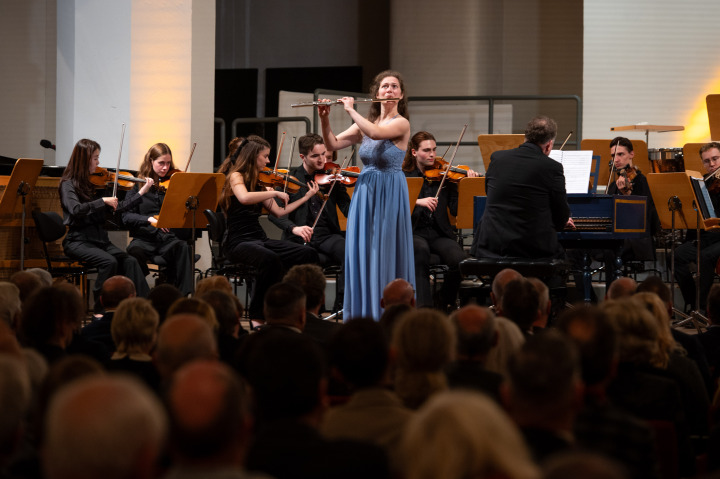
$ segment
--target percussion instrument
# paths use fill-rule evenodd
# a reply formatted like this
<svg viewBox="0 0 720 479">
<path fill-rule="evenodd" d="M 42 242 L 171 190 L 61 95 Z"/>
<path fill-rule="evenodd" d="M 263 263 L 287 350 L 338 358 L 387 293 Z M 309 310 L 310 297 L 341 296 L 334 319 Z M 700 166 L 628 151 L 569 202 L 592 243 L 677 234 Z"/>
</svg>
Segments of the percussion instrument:
<svg viewBox="0 0 720 479">
<path fill-rule="evenodd" d="M 648 155 L 653 173 L 680 172 L 685 172 L 683 151 L 682 148 L 661 148 L 657 149 L 653 148 L 648 150 Z"/>
</svg>

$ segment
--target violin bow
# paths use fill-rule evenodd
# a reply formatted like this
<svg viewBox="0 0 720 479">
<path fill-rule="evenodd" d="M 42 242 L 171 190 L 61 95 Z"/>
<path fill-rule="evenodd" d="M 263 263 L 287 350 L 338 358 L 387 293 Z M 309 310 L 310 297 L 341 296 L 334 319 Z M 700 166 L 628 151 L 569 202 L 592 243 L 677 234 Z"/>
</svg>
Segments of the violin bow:
<svg viewBox="0 0 720 479">
<path fill-rule="evenodd" d="M 285 180 L 283 192 L 286 193 L 287 191 L 287 186 L 290 174 L 290 168 L 296 142 L 296 136 L 292 136 L 292 143 L 290 153 L 288 159 L 288 161 L 287 172 L 285 176 Z"/>
<path fill-rule="evenodd" d="M 188 169 L 194 153 L 197 144 L 195 141 L 192 146 L 188 161 L 184 170 L 184 172 L 187 172 Z"/>
<path fill-rule="evenodd" d="M 123 145 L 124 139 L 125 127 L 126 127 L 125 123 L 122 123 L 121 137 L 120 144 L 119 152 L 116 169 L 115 174 L 115 179 L 113 187 L 113 197 L 117 197 L 118 184 L 119 176 L 119 171 Z"/>
<path fill-rule="evenodd" d="M 452 155 L 441 181 L 435 196 L 435 200 L 438 198 L 441 190 L 448 174 L 451 168 L 456 154 L 459 148 L 460 143 L 463 137 L 468 125 L 465 124 L 462 130 L 459 138 L 456 144 Z"/>
<path fill-rule="evenodd" d="M 567 142 L 570 138 L 573 133 L 573 131 L 571 130 L 565 140 L 562 144 L 560 148 L 560 150 L 562 150 Z"/>
<path fill-rule="evenodd" d="M 321 215 L 330 196 L 337 181 L 333 181 L 327 194 L 325 197 L 321 207 L 315 219 L 311 228 L 313 231 Z M 340 169 L 341 172 L 348 165 L 349 159 L 353 157 L 355 153 L 355 145 L 354 145 L 349 156 L 346 156 Z"/>
</svg>

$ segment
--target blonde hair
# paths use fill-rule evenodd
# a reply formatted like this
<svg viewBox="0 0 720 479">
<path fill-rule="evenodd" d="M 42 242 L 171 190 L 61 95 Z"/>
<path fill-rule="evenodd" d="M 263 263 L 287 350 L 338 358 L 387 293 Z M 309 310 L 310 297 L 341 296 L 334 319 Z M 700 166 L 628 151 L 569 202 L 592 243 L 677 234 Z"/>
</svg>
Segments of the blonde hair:
<svg viewBox="0 0 720 479">
<path fill-rule="evenodd" d="M 601 304 L 600 309 L 606 313 L 611 323 L 618 334 L 618 347 L 620 361 L 641 364 L 650 364 L 661 368 L 662 363 L 660 351 L 660 346 L 657 322 L 649 311 L 638 301 L 631 298 L 621 298 L 616 300 L 608 300 Z"/>
<path fill-rule="evenodd" d="M 518 325 L 506 318 L 501 316 L 496 316 L 496 327 L 498 334 L 498 341 L 490 350 L 487 357 L 485 365 L 487 370 L 495 372 L 504 376 L 508 374 L 507 364 L 509 359 L 525 342 L 525 338 Z"/>
<path fill-rule="evenodd" d="M 670 327 L 670 320 L 666 306 L 657 294 L 649 292 L 640 292 L 632 297 L 647 309 L 655 319 L 658 333 L 658 340 L 660 347 L 659 355 L 656 361 L 660 367 L 665 368 L 669 361 L 670 355 L 674 353 L 686 354 L 686 351 L 674 339 Z"/>
<path fill-rule="evenodd" d="M 154 344 L 159 323 L 159 315 L 148 299 L 134 297 L 121 301 L 113 317 L 111 325 L 111 332 L 113 340 L 116 346 L 116 350 L 118 354 L 148 353 Z"/>
<path fill-rule="evenodd" d="M 227 277 L 220 275 L 214 275 L 202 279 L 198 281 L 194 293 L 194 297 L 198 297 L 207 291 L 218 290 L 227 292 L 234 296 L 233 288 Z"/>
<path fill-rule="evenodd" d="M 402 316 L 393 330 L 392 345 L 396 353 L 395 391 L 409 408 L 417 408 L 433 393 L 447 388 L 447 382 L 444 371 L 445 366 L 454 359 L 456 336 L 453 326 L 448 317 L 438 311 L 426 308 L 410 311 Z"/>
<path fill-rule="evenodd" d="M 534 464 L 522 437 L 516 426 L 496 403 L 485 395 L 468 391 L 449 391 L 436 394 L 411 418 L 405 428 L 400 447 L 405 479 L 458 479 L 492 477 L 505 477 L 511 479 L 532 479 L 540 477 L 539 471 Z"/>
</svg>

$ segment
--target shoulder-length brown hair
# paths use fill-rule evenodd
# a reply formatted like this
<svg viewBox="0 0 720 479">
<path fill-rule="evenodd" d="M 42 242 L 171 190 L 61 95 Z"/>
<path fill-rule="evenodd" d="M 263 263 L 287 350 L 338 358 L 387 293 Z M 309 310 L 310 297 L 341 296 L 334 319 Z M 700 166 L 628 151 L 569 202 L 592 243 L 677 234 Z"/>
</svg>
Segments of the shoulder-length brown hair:
<svg viewBox="0 0 720 479">
<path fill-rule="evenodd" d="M 402 76 L 399 72 L 392 70 L 385 70 L 374 77 L 370 86 L 370 95 L 372 99 L 376 98 L 379 91 L 381 81 L 387 77 L 393 77 L 397 78 L 403 97 L 398 103 L 398 113 L 409 120 L 409 116 L 407 94 Z M 374 122 L 380 115 L 381 109 L 381 105 L 379 102 L 371 103 L 368 118 L 369 121 Z"/>
<path fill-rule="evenodd" d="M 236 151 L 230 158 L 231 165 L 228 171 L 220 202 L 222 207 L 226 212 L 230 205 L 230 200 L 233 195 L 232 186 L 230 182 L 231 173 L 238 172 L 242 177 L 245 185 L 248 191 L 254 191 L 257 187 L 259 171 L 257 167 L 257 157 L 263 150 L 271 148 L 271 144 L 264 139 L 256 135 L 251 135 L 240 143 Z"/>
<path fill-rule="evenodd" d="M 170 147 L 164 143 L 156 143 L 148 150 L 144 157 L 143 163 L 142 163 L 138 172 L 138 176 L 141 178 L 152 178 L 157 185 L 159 181 L 159 178 L 153 168 L 152 162 L 161 156 L 168 154 L 171 158 L 170 170 L 176 169 L 174 162 L 172 158 L 172 153 Z"/>
<path fill-rule="evenodd" d="M 92 156 L 96 150 L 100 152 L 101 148 L 97 142 L 89 139 L 81 139 L 76 144 L 73 149 L 69 162 L 65 169 L 61 178 L 61 185 L 63 181 L 71 181 L 81 200 L 88 201 L 94 196 L 94 189 L 93 184 L 89 181 L 90 173 L 89 169 Z"/>
<path fill-rule="evenodd" d="M 424 131 L 419 131 L 411 137 L 408 143 L 406 154 L 403 161 L 402 168 L 403 171 L 410 172 L 416 169 L 416 159 L 411 150 L 418 150 L 420 145 L 424 141 L 429 140 L 436 141 L 435 137 L 431 133 Z"/>
</svg>

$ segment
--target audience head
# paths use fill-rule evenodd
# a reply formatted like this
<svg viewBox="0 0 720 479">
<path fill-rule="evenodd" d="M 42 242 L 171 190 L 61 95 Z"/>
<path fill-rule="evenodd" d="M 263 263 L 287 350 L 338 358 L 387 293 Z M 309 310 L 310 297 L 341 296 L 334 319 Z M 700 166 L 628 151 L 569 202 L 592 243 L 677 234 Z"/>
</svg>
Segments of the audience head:
<svg viewBox="0 0 720 479">
<path fill-rule="evenodd" d="M 148 299 L 142 298 L 129 298 L 121 302 L 114 315 L 111 324 L 111 333 L 118 354 L 127 355 L 139 353 L 149 354 L 156 342 L 159 323 L 159 316 Z"/>
<path fill-rule="evenodd" d="M 183 296 L 179 289 L 173 285 L 168 283 L 163 283 L 152 288 L 149 293 L 147 299 L 150 300 L 153 306 L 158 313 L 160 323 L 162 324 L 166 318 L 167 312 L 171 305 L 177 300 L 183 297 Z"/>
<path fill-rule="evenodd" d="M 23 309 L 21 325 L 21 335 L 24 345 L 32 347 L 36 347 L 48 344 L 54 344 L 64 348 L 69 343 L 73 333 L 81 324 L 85 311 L 81 295 L 74 286 L 67 284 L 59 284 L 55 286 L 41 288 L 30 296 Z"/>
<path fill-rule="evenodd" d="M 37 275 L 27 270 L 22 271 L 17 271 L 10 276 L 10 282 L 16 286 L 19 290 L 20 301 L 23 302 L 33 293 L 44 286 L 50 286 L 53 284 L 45 285 L 42 279 Z"/>
<path fill-rule="evenodd" d="M 163 444 L 167 428 L 164 409 L 155 395 L 137 380 L 127 376 L 92 376 L 78 380 L 58 391 L 52 400 L 48 411 L 43 463 L 46 476 L 50 479 L 116 478 L 121 479 L 154 477 L 155 463 Z"/>
<path fill-rule="evenodd" d="M 19 322 L 21 311 L 21 300 L 19 288 L 14 284 L 10 282 L 0 282 L 0 321 L 11 327 L 11 329 L 16 330 Z"/>
<path fill-rule="evenodd" d="M 632 296 L 636 291 L 638 286 L 636 281 L 629 277 L 621 277 L 614 280 L 610 285 L 606 293 L 606 299 L 610 299 L 612 300 Z"/>
<path fill-rule="evenodd" d="M 395 325 L 396 325 L 400 318 L 406 313 L 413 310 L 413 306 L 403 303 L 399 303 L 386 307 L 383 312 L 380 318 L 379 323 L 383 329 L 387 342 L 390 343 Z"/>
<path fill-rule="evenodd" d="M 475 305 L 469 305 L 453 312 L 450 316 L 451 322 L 455 325 L 457 342 L 457 359 L 484 362 L 491 348 L 497 344 L 498 338 L 495 315 L 489 308 Z"/>
<path fill-rule="evenodd" d="M 444 369 L 455 357 L 455 333 L 449 319 L 443 314 L 435 310 L 424 308 L 409 312 L 400 319 L 393 332 L 392 347 L 395 353 L 395 390 L 408 407 L 417 408 L 432 394 L 447 387 Z"/>
<path fill-rule="evenodd" d="M 543 427 L 553 429 L 562 429 L 572 425 L 567 423 L 568 417 L 572 418 L 580 406 L 582 389 L 580 368 L 578 355 L 574 345 L 569 339 L 555 331 L 548 331 L 543 334 L 530 337 L 517 353 L 510 358 L 508 365 L 509 379 L 507 399 L 513 416 L 521 427 Z"/>
<path fill-rule="evenodd" d="M 531 143 L 535 144 L 541 147 L 546 155 L 552 150 L 552 146 L 557 135 L 557 125 L 554 120 L 546 116 L 538 116 L 529 121 L 525 131 L 525 141 Z"/>
<path fill-rule="evenodd" d="M 41 280 L 42 286 L 52 286 L 53 280 L 51 273 L 47 270 L 42 268 L 30 268 L 26 270 L 26 271 L 37 276 Z"/>
<path fill-rule="evenodd" d="M 671 354 L 675 352 L 684 352 L 683 348 L 674 341 L 670 326 L 670 318 L 667 312 L 666 306 L 655 293 L 643 292 L 633 296 L 633 299 L 645 307 L 651 314 L 654 320 L 657 328 L 659 348 L 658 357 L 653 363 L 659 367 L 664 368 L 667 366 Z"/>
<path fill-rule="evenodd" d="M 633 363 L 642 365 L 653 364 L 660 355 L 660 345 L 658 339 L 658 329 L 655 320 L 647 309 L 637 301 L 634 301 L 630 298 L 620 298 L 622 299 L 605 301 L 600 306 L 617 332 L 619 360 L 622 363 Z"/>
<path fill-rule="evenodd" d="M 219 290 L 224 291 L 230 294 L 234 294 L 233 288 L 227 277 L 220 275 L 214 275 L 202 279 L 197 282 L 194 295 L 199 296 L 208 291 L 213 290 Z"/>
<path fill-rule="evenodd" d="M 529 277 L 528 280 L 535 288 L 538 294 L 539 306 L 539 310 L 538 319 L 533 324 L 533 326 L 543 328 L 547 327 L 548 322 L 551 312 L 552 303 L 551 303 L 548 286 L 541 280 L 535 277 Z"/>
<path fill-rule="evenodd" d="M 156 352 L 156 365 L 159 373 L 167 380 L 181 365 L 196 359 L 216 359 L 218 355 L 217 343 L 214 333 L 206 321 L 194 314 L 179 314 L 170 317 L 162 324 L 159 331 Z"/>
<path fill-rule="evenodd" d="M 639 284 L 636 290 L 637 293 L 646 292 L 655 293 L 666 306 L 666 310 L 668 311 L 668 315 L 671 316 L 673 307 L 672 295 L 669 287 L 664 282 L 660 276 L 649 276 Z"/>
<path fill-rule="evenodd" d="M 226 365 L 218 361 L 198 360 L 184 365 L 174 374 L 167 399 L 170 422 L 170 446 L 180 464 L 208 466 L 231 465 L 242 466 L 245 450 L 248 444 L 251 421 L 249 413 L 249 393 L 243 381 Z"/>
<path fill-rule="evenodd" d="M 583 381 L 588 387 L 605 385 L 612 377 L 618 357 L 617 341 L 616 332 L 604 312 L 596 306 L 584 305 L 576 308 L 567 310 L 560 315 L 557 326 L 560 331 L 573 340 L 580 355 Z"/>
<path fill-rule="evenodd" d="M 286 274 L 283 279 L 284 282 L 291 283 L 303 290 L 306 296 L 306 310 L 317 313 L 325 301 L 326 278 L 321 267 L 314 264 L 294 265 Z"/>
<path fill-rule="evenodd" d="M 562 452 L 554 455 L 545 462 L 543 466 L 544 474 L 544 479 L 575 479 L 579 478 L 588 479 L 630 479 L 630 475 L 626 469 L 619 463 L 606 456 L 587 451 L 572 451 L 568 452 Z"/>
<path fill-rule="evenodd" d="M 485 364 L 485 368 L 492 371 L 507 377 L 507 365 L 509 358 L 525 343 L 525 337 L 517 324 L 506 318 L 501 316 L 496 316 L 496 326 L 498 334 L 498 339 L 496 345 L 492 347 L 488 354 Z"/>
<path fill-rule="evenodd" d="M 516 323 L 523 332 L 528 332 L 532 330 L 533 323 L 539 318 L 540 310 L 540 300 L 538 291 L 532 282 L 525 278 L 518 278 L 507 283 L 504 289 L 502 300 L 502 315 Z"/>
<path fill-rule="evenodd" d="M 404 431 L 400 448 L 405 479 L 457 479 L 499 477 L 515 479 L 531 479 L 540 477 L 520 432 L 502 409 L 487 396 L 468 391 L 449 391 L 436 394 L 410 419 Z"/>
<path fill-rule="evenodd" d="M 197 297 L 211 306 L 214 312 L 219 325 L 219 330 L 221 334 L 235 337 L 239 337 L 239 332 L 241 328 L 239 317 L 242 315 L 242 310 L 238 311 L 236 297 L 222 290 L 208 290 Z"/>
<path fill-rule="evenodd" d="M 415 292 L 411 283 L 401 278 L 396 278 L 386 285 L 383 291 L 383 296 L 381 300 L 381 307 L 384 309 L 396 304 L 406 304 L 412 307 L 415 307 Z"/>
<path fill-rule="evenodd" d="M 505 287 L 510 281 L 522 278 L 522 275 L 517 271 L 508 267 L 496 274 L 493 280 L 491 290 L 491 298 L 497 315 L 502 315 L 502 300 Z"/>
<path fill-rule="evenodd" d="M 31 385 L 26 366 L 19 357 L 14 357 L 7 354 L 0 354 L 0 469 L 4 469 L 6 463 L 21 442 L 23 435 L 23 421 L 30 405 L 31 399 Z"/>
<path fill-rule="evenodd" d="M 382 327 L 371 318 L 364 318 L 360 317 L 351 319 L 340 328 L 331 336 L 328 346 L 330 362 L 339 372 L 351 388 L 359 389 L 377 386 L 382 383 L 386 376 L 388 365 L 388 347 Z"/>
<path fill-rule="evenodd" d="M 100 299 L 105 310 L 117 308 L 121 301 L 127 298 L 133 297 L 136 295 L 136 291 L 134 283 L 127 276 L 117 275 L 107 279 L 103 284 L 102 287 Z"/>
<path fill-rule="evenodd" d="M 289 282 L 280 282 L 270 287 L 265 294 L 264 303 L 264 314 L 266 323 L 272 325 L 278 325 L 294 327 L 302 331 L 304 329 L 306 317 L 306 296 L 303 290 L 298 286 Z"/>
<path fill-rule="evenodd" d="M 171 305 L 167 312 L 167 317 L 169 318 L 175 315 L 182 314 L 191 314 L 201 318 L 206 322 L 211 329 L 215 332 L 220 328 L 214 311 L 210 305 L 204 301 L 195 297 L 192 298 L 180 298 Z"/>
<path fill-rule="evenodd" d="M 313 419 L 317 422 L 325 402 L 326 381 L 325 358 L 320 346 L 310 337 L 281 328 L 266 328 L 252 335 L 244 342 L 240 352 L 240 370 L 252 388 L 255 397 L 256 417 L 259 421 L 287 419 Z"/>
</svg>

